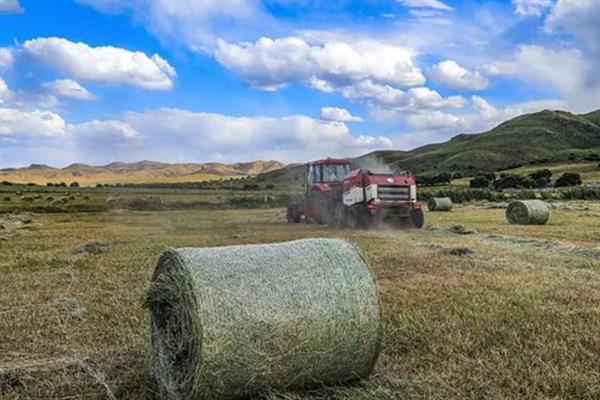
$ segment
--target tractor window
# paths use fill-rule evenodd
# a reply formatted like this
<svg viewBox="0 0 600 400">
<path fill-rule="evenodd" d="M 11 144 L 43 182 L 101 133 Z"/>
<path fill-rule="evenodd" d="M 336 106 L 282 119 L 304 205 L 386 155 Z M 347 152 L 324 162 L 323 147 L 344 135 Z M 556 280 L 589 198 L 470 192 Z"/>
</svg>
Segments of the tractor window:
<svg viewBox="0 0 600 400">
<path fill-rule="evenodd" d="M 349 172 L 350 168 L 349 164 L 323 164 L 322 167 L 322 182 L 342 182 L 345 175 Z"/>
<path fill-rule="evenodd" d="M 308 169 L 307 178 L 307 182 L 309 187 L 316 181 L 315 178 L 315 170 L 316 170 L 315 166 L 311 165 L 309 165 Z"/>
</svg>

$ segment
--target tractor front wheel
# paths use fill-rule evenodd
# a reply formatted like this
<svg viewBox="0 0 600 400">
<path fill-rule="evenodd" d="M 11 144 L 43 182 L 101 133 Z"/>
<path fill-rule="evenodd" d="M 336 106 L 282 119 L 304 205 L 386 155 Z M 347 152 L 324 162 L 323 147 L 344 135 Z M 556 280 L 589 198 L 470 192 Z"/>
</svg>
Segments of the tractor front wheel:
<svg viewBox="0 0 600 400">
<path fill-rule="evenodd" d="M 292 203 L 288 205 L 287 210 L 287 219 L 288 223 L 299 223 L 301 218 L 301 214 L 299 205 L 295 203 Z"/>
<path fill-rule="evenodd" d="M 359 205 L 355 205 L 350 207 L 346 214 L 346 222 L 348 227 L 352 229 L 364 229 L 368 228 L 369 224 L 369 218 L 368 211 L 364 207 Z"/>
</svg>

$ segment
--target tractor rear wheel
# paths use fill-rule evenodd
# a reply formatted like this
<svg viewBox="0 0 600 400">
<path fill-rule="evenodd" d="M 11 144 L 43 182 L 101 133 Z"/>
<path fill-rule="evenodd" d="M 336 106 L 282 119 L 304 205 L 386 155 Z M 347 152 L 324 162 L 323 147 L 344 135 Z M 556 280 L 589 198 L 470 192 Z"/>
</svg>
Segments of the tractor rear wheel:
<svg viewBox="0 0 600 400">
<path fill-rule="evenodd" d="M 299 223 L 301 218 L 300 208 L 298 204 L 294 203 L 292 203 L 288 205 L 287 210 L 287 219 L 288 223 Z"/>
<path fill-rule="evenodd" d="M 347 215 L 346 219 L 346 223 L 349 228 L 354 229 L 364 229 L 368 228 L 369 224 L 369 217 L 368 212 L 363 206 L 359 205 L 355 205 L 350 207 L 346 214 Z"/>
<path fill-rule="evenodd" d="M 338 203 L 335 207 L 332 217 L 330 217 L 328 226 L 336 228 L 342 228 L 346 227 L 347 219 L 347 207 L 342 203 Z"/>
<path fill-rule="evenodd" d="M 422 209 L 412 209 L 410 212 L 410 220 L 412 223 L 412 227 L 418 229 L 422 228 L 424 224 L 424 214 Z"/>
</svg>

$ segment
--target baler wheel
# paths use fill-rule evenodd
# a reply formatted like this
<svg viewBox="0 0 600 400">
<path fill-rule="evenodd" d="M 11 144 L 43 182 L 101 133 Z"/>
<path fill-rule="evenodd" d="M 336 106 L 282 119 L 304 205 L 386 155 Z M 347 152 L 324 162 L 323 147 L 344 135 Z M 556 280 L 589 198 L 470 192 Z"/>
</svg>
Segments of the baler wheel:
<svg viewBox="0 0 600 400">
<path fill-rule="evenodd" d="M 423 227 L 424 223 L 424 214 L 422 209 L 414 209 L 410 211 L 410 220 L 412 223 L 413 228 L 419 229 Z"/>
</svg>

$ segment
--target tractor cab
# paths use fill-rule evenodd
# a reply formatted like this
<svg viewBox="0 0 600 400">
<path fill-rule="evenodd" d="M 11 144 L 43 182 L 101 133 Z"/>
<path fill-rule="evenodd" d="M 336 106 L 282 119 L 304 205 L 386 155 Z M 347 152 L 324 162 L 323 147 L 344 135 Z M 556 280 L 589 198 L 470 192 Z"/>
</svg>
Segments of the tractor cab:
<svg viewBox="0 0 600 400">
<path fill-rule="evenodd" d="M 330 190 L 334 187 L 339 186 L 343 183 L 344 178 L 351 170 L 351 159 L 338 159 L 328 158 L 325 159 L 314 161 L 307 164 L 305 192 L 307 193 L 313 190 L 320 191 Z"/>
</svg>

